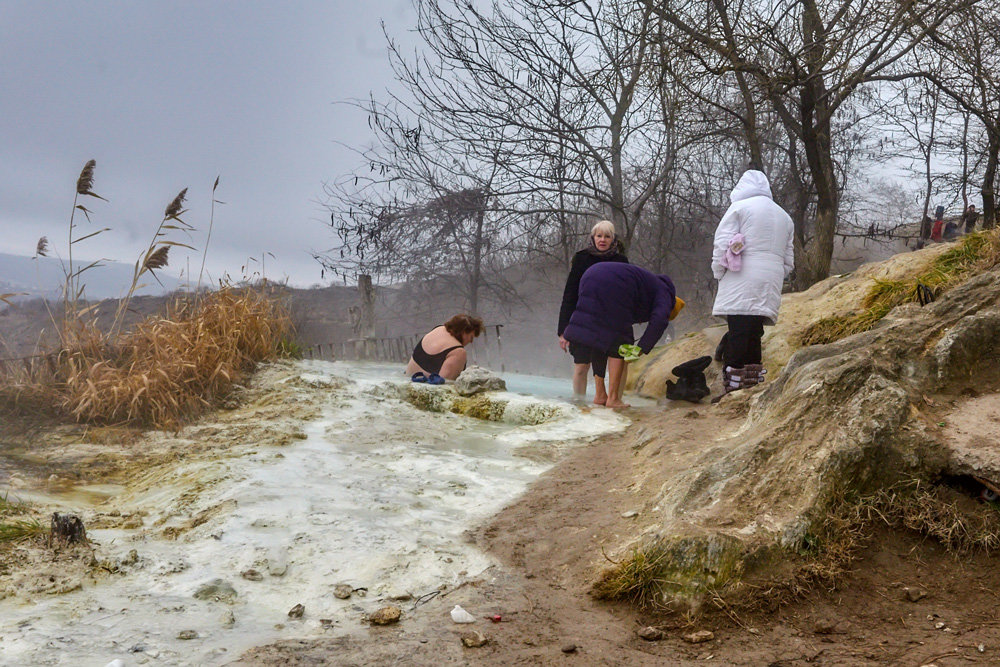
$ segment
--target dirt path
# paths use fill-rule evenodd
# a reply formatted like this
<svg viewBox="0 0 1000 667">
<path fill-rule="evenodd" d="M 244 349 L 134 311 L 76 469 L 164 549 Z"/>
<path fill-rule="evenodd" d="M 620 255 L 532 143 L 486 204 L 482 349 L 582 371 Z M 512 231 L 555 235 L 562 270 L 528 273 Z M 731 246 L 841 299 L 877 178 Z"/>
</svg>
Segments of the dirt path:
<svg viewBox="0 0 1000 667">
<path fill-rule="evenodd" d="M 1000 664 L 1000 574 L 993 559 L 981 555 L 959 559 L 915 535 L 884 530 L 875 536 L 866 552 L 835 590 L 819 590 L 774 614 L 732 618 L 713 613 L 696 625 L 642 614 L 626 606 L 595 601 L 588 590 L 605 559 L 602 550 L 612 550 L 642 529 L 647 502 L 658 488 L 658 470 L 685 464 L 685 457 L 740 422 L 724 406 L 676 406 L 634 414 L 635 422 L 625 435 L 603 439 L 574 451 L 536 482 L 525 495 L 468 536 L 501 561 L 475 581 L 418 606 L 405 602 L 403 622 L 396 626 L 370 629 L 335 638 L 281 643 L 252 650 L 237 664 L 338 665 L 404 664 L 409 665 L 694 665 L 851 665 Z M 447 612 L 457 603 L 482 619 L 470 626 L 490 638 L 482 648 L 464 648 L 458 638 L 469 627 L 452 624 Z M 664 640 L 649 642 L 638 637 L 637 630 L 652 623 L 667 630 Z M 685 643 L 681 636 L 701 628 L 713 631 L 716 639 L 697 645 Z M 649 433 L 670 434 L 651 451 L 646 451 Z M 918 589 L 926 596 L 911 602 L 905 589 Z M 494 624 L 484 617 L 500 613 L 502 622 Z"/>
</svg>

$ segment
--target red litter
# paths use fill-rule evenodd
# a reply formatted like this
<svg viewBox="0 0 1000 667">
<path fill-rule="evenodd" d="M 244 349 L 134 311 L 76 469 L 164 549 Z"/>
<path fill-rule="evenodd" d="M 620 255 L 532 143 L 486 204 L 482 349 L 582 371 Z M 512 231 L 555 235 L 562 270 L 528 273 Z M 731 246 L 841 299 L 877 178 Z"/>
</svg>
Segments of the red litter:
<svg viewBox="0 0 1000 667">
<path fill-rule="evenodd" d="M 491 622 L 497 623 L 501 622 L 502 619 L 500 614 L 495 614 L 490 617 Z"/>
</svg>

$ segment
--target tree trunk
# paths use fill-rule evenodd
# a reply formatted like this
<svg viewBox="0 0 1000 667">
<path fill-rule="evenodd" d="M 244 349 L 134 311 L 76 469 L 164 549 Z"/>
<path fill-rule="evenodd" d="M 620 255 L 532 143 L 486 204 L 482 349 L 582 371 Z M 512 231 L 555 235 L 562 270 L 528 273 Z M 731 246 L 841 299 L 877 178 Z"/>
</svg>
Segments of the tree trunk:
<svg viewBox="0 0 1000 667">
<path fill-rule="evenodd" d="M 1000 134 L 993 132 L 988 134 L 989 141 L 987 157 L 981 191 L 983 208 L 983 229 L 991 229 L 995 227 L 997 215 L 995 195 L 995 187 L 998 164 L 1000 157 Z"/>
<path fill-rule="evenodd" d="M 362 351 L 358 356 L 362 358 L 375 358 L 374 341 L 369 340 L 374 336 L 375 324 L 375 313 L 374 306 L 375 296 L 371 274 L 360 274 L 358 278 L 358 288 L 361 299 L 359 327 L 358 327 L 363 347 Z"/>
<path fill-rule="evenodd" d="M 473 251 L 473 263 L 470 290 L 470 313 L 478 316 L 479 312 L 478 302 L 480 289 L 480 284 L 482 281 L 482 266 L 483 246 L 484 242 L 483 235 L 483 229 L 486 210 L 486 201 L 484 196 L 482 206 L 476 213 L 476 228 Z"/>
<path fill-rule="evenodd" d="M 839 195 L 831 146 L 831 113 L 822 69 L 824 65 L 822 60 L 825 41 L 822 21 L 814 2 L 806 2 L 802 20 L 805 43 L 811 44 L 809 68 L 811 76 L 801 88 L 800 99 L 800 114 L 803 145 L 817 197 L 817 210 L 811 241 L 804 249 L 802 267 L 796 266 L 797 284 L 805 288 L 829 276 L 839 209 Z"/>
</svg>

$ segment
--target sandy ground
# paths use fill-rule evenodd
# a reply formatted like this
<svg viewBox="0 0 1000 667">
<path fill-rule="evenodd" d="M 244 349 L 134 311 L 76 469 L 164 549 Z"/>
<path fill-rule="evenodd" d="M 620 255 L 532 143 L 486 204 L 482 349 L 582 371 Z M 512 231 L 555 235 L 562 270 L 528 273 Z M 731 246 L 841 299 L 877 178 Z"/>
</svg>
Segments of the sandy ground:
<svg viewBox="0 0 1000 667">
<path fill-rule="evenodd" d="M 252 650 L 235 665 L 564 665 L 682 665 L 707 663 L 729 665 L 899 665 L 1000 664 L 1000 575 L 995 559 L 980 554 L 960 559 L 915 534 L 884 530 L 875 535 L 852 571 L 833 590 L 817 590 L 775 613 L 744 616 L 711 613 L 694 624 L 592 599 L 588 590 L 611 550 L 642 530 L 643 514 L 626 519 L 623 514 L 641 510 L 657 488 L 657 468 L 684 464 L 685 453 L 695 452 L 710 435 L 734 428 L 741 420 L 725 405 L 674 405 L 634 412 L 630 431 L 575 450 L 542 477 L 518 500 L 467 536 L 501 562 L 465 587 L 445 591 L 427 603 L 403 605 L 403 620 L 396 626 L 371 628 L 349 636 L 277 644 Z M 454 625 L 447 614 L 458 603 L 480 619 L 470 626 Z M 471 627 L 489 638 L 482 647 L 465 648 L 459 638 Z M 640 639 L 637 630 L 650 624 L 664 629 L 665 637 L 657 642 Z M 640 452 L 645 435 L 652 432 L 670 435 L 652 452 Z M 715 639 L 699 644 L 686 643 L 682 636 L 697 630 L 712 630 Z M 907 597 L 906 588 L 918 588 L 927 595 L 914 603 Z M 498 624 L 487 619 L 495 613 L 502 617 Z"/>
</svg>

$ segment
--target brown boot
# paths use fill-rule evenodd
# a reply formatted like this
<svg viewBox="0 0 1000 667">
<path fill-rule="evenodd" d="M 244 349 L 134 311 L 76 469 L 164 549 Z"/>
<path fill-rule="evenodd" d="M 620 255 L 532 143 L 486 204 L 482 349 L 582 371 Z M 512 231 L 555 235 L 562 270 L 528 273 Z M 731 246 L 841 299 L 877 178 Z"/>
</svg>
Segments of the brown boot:
<svg viewBox="0 0 1000 667">
<path fill-rule="evenodd" d="M 764 382 L 767 370 L 760 364 L 748 364 L 743 367 L 740 382 L 740 388 L 747 388 L 755 386 Z"/>
<path fill-rule="evenodd" d="M 744 367 L 733 368 L 729 366 L 725 366 L 722 371 L 723 387 L 723 394 L 712 399 L 711 403 L 717 403 L 724 396 L 733 391 L 743 388 Z"/>
</svg>

